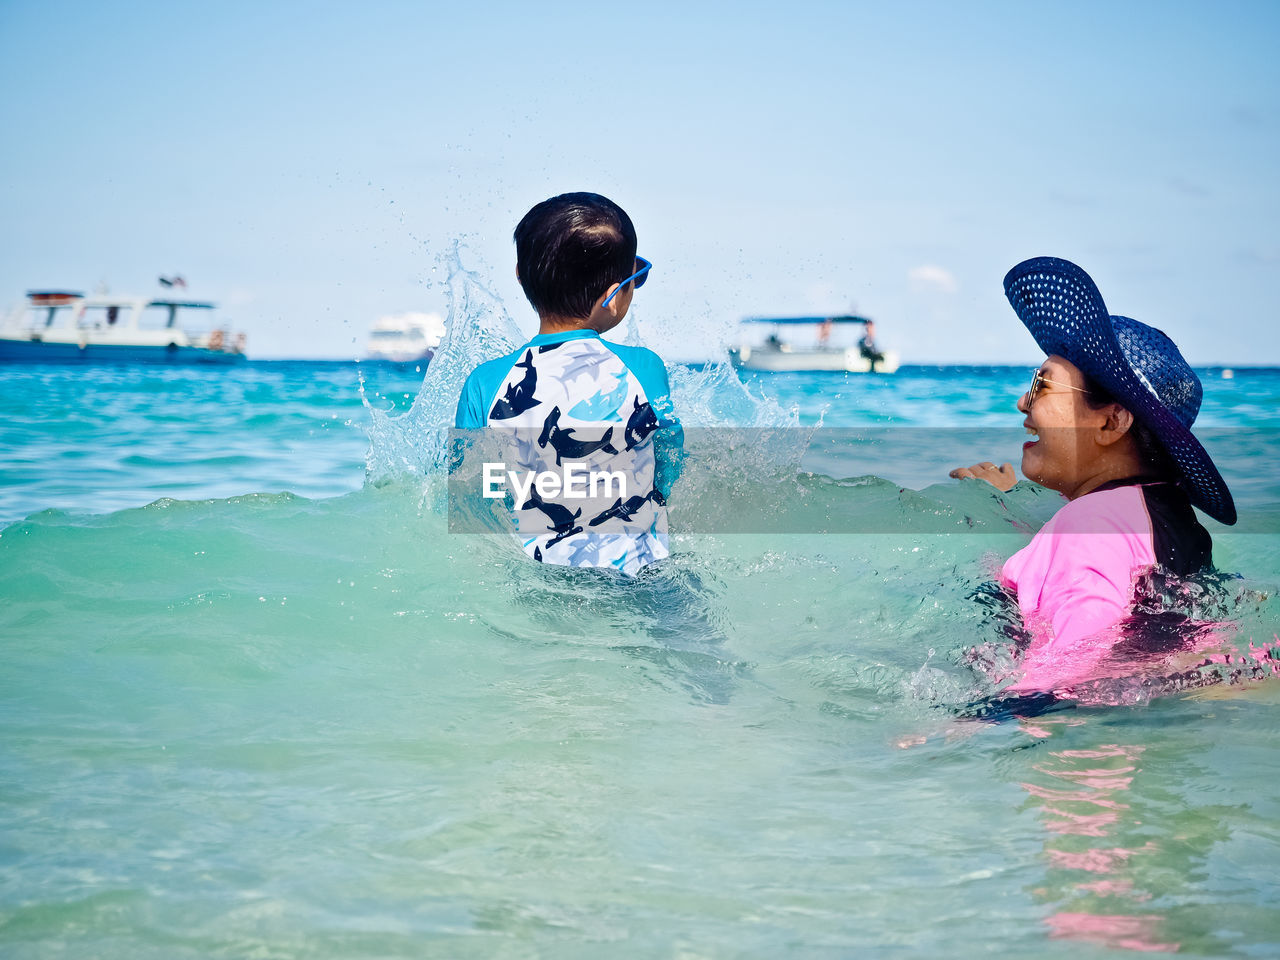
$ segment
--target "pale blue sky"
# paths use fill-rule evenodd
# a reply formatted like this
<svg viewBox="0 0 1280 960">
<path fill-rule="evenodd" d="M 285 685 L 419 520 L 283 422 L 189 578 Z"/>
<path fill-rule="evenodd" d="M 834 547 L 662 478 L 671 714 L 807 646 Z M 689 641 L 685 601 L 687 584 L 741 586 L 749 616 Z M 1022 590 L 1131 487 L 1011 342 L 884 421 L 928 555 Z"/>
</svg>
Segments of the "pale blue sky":
<svg viewBox="0 0 1280 960">
<path fill-rule="evenodd" d="M 879 320 L 881 340 L 911 362 L 1037 362 L 1037 350 L 1004 301 L 999 281 L 1014 262 L 1037 254 L 1069 257 L 1094 275 L 1111 309 L 1166 329 L 1193 363 L 1280 362 L 1280 3 L 1247 3 L 662 3 L 629 5 L 590 3 L 83 3 L 0 0 L 0 216 L 8 236 L 0 262 L 0 304 L 38 286 L 152 292 L 157 274 L 181 273 L 250 336 L 251 356 L 356 356 L 371 322 L 383 313 L 444 307 L 440 262 L 455 240 L 526 331 L 535 323 L 514 279 L 511 229 L 529 205 L 560 191 L 590 188 L 609 195 L 630 211 L 655 272 L 633 307 L 649 344 L 674 359 L 710 356 L 743 315 L 861 311 Z"/>
</svg>

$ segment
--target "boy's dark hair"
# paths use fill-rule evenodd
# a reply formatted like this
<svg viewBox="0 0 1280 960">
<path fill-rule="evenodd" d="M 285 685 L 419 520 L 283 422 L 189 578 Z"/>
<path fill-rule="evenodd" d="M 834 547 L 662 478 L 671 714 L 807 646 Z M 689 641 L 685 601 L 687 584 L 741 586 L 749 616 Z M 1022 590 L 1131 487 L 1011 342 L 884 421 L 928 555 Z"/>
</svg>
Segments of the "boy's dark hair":
<svg viewBox="0 0 1280 960">
<path fill-rule="evenodd" d="M 589 317 L 595 304 L 609 287 L 634 273 L 637 242 L 633 224 L 623 209 L 602 195 L 586 192 L 562 194 L 537 204 L 521 220 L 514 231 L 518 277 L 527 298 L 539 314 L 582 319 Z"/>
</svg>

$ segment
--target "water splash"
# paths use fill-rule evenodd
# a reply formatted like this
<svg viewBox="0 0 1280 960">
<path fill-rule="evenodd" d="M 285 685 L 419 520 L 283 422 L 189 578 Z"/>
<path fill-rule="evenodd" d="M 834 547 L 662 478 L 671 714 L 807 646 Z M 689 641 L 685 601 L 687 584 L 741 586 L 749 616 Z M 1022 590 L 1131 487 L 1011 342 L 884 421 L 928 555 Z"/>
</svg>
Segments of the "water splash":
<svg viewBox="0 0 1280 960">
<path fill-rule="evenodd" d="M 784 409 L 776 400 L 754 394 L 726 361 L 696 366 L 675 366 L 670 373 L 673 400 L 686 427 L 705 428 L 787 429 L 800 427 L 799 408 Z M 810 434 L 816 426 L 804 431 Z"/>
<path fill-rule="evenodd" d="M 366 483 L 377 487 L 396 480 L 442 474 L 446 464 L 448 431 L 453 425 L 457 402 L 467 375 L 481 362 L 513 351 L 525 339 L 498 296 L 489 289 L 479 275 L 463 266 L 458 242 L 440 259 L 447 272 L 448 307 L 445 336 L 429 365 L 421 387 L 410 409 L 399 417 L 371 406 L 362 388 L 361 399 L 370 414 L 370 445 L 366 460 Z"/>
</svg>

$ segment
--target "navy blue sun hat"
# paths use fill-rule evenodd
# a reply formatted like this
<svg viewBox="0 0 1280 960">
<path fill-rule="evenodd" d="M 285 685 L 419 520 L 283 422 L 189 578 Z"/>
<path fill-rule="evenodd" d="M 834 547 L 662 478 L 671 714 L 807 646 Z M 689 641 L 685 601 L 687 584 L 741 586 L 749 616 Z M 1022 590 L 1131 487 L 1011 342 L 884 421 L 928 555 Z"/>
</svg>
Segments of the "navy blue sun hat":
<svg viewBox="0 0 1280 960">
<path fill-rule="evenodd" d="M 1061 259 L 1044 256 L 1019 263 L 1003 278 L 1006 297 L 1045 355 L 1061 355 L 1104 387 L 1112 396 L 1150 429 L 1182 472 L 1181 484 L 1193 504 L 1218 521 L 1228 525 L 1236 522 L 1236 509 L 1229 490 L 1207 452 L 1190 431 L 1199 410 L 1203 393 L 1201 382 L 1172 341 L 1162 331 L 1126 317 L 1111 316 L 1094 282 L 1079 266 Z"/>
</svg>

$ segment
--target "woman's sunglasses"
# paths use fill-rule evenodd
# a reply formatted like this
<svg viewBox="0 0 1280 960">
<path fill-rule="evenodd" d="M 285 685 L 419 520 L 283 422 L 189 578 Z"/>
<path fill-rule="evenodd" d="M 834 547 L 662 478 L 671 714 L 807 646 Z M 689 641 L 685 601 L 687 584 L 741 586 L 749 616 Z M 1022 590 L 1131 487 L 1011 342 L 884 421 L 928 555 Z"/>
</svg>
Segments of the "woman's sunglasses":
<svg viewBox="0 0 1280 960">
<path fill-rule="evenodd" d="M 636 272 L 619 283 L 618 288 L 603 301 L 602 306 L 607 307 L 611 300 L 631 282 L 634 281 L 634 285 L 637 289 L 643 285 L 647 279 L 652 263 L 644 258 L 636 256 Z"/>
<path fill-rule="evenodd" d="M 1083 393 L 1090 393 L 1087 389 L 1056 381 L 1045 378 L 1039 368 L 1034 371 L 1032 382 L 1027 394 L 1028 399 L 1027 403 L 1028 409 L 1033 405 L 1043 385 L 1057 386 Z"/>
</svg>

